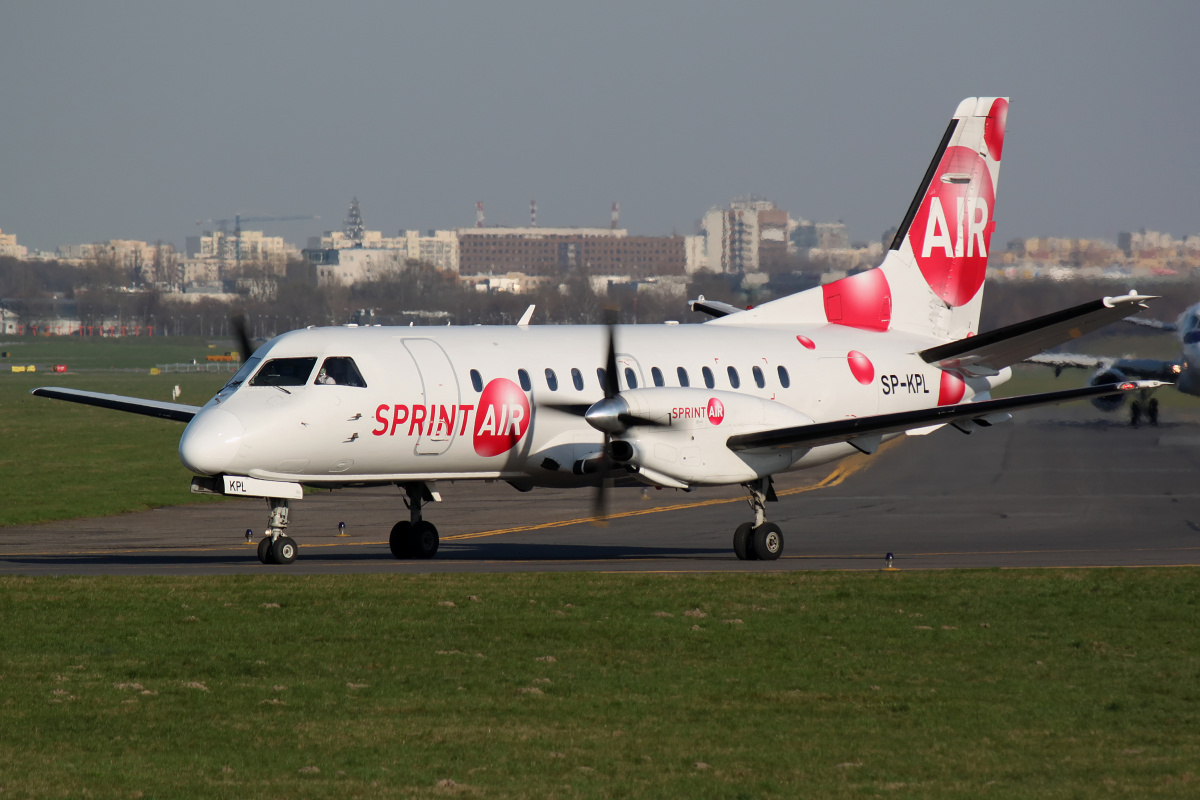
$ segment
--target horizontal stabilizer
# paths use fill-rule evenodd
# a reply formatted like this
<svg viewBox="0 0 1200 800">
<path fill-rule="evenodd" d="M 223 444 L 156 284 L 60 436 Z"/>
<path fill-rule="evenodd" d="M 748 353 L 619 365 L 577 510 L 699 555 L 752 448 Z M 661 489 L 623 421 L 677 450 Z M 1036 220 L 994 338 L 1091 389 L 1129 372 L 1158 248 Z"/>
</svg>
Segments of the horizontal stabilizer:
<svg viewBox="0 0 1200 800">
<path fill-rule="evenodd" d="M 1145 308 L 1145 302 L 1154 297 L 1132 294 L 1105 298 L 1023 322 L 930 348 L 919 353 L 924 360 L 943 369 L 954 369 L 973 376 L 989 376 L 997 374 L 1003 368 L 1022 361 L 1047 349 L 1090 332 Z"/>
<path fill-rule="evenodd" d="M 741 312 L 743 309 L 721 301 L 708 300 L 701 294 L 697 299 L 688 301 L 688 305 L 692 311 L 701 312 L 715 318 L 727 316 Z"/>
<path fill-rule="evenodd" d="M 809 447 L 846 442 L 865 452 L 870 451 L 876 437 L 934 425 L 979 418 L 986 418 L 998 413 L 1082 399 L 1088 399 L 1144 389 L 1156 388 L 1165 384 L 1157 381 L 1129 381 L 1067 390 L 953 405 L 804 425 L 732 436 L 727 441 L 727 446 L 733 451 Z M 855 439 L 862 439 L 864 446 L 857 445 Z"/>
<path fill-rule="evenodd" d="M 166 402 L 155 401 L 132 397 L 55 387 L 44 387 L 31 390 L 32 395 L 105 408 L 188 423 L 200 411 L 200 407 Z"/>
</svg>

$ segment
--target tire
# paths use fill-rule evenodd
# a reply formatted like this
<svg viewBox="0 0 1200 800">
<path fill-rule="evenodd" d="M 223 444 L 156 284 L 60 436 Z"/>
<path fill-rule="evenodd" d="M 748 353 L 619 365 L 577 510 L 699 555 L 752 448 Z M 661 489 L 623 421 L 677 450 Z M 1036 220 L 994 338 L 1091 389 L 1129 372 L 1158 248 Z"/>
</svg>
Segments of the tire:
<svg viewBox="0 0 1200 800">
<path fill-rule="evenodd" d="M 739 560 L 753 560 L 754 556 L 751 538 L 753 527 L 751 523 L 747 522 L 739 525 L 734 534 L 733 541 L 733 549 L 736 555 Z"/>
<path fill-rule="evenodd" d="M 413 557 L 424 559 L 432 559 L 439 548 L 439 537 L 437 529 L 432 523 L 422 520 L 411 527 L 409 535 L 411 552 Z"/>
<path fill-rule="evenodd" d="M 272 540 L 270 536 L 265 536 L 259 543 L 257 549 L 258 558 L 262 564 L 270 564 L 274 563 L 271 557 L 271 550 Z"/>
<path fill-rule="evenodd" d="M 777 560 L 783 552 L 784 542 L 781 530 L 776 524 L 767 522 L 755 529 L 752 538 L 754 550 L 757 557 L 762 560 Z"/>
<path fill-rule="evenodd" d="M 298 546 L 294 539 L 287 536 L 280 536 L 273 544 L 270 549 L 270 553 L 274 563 L 285 565 L 293 563 L 298 555 Z"/>
<path fill-rule="evenodd" d="M 390 533 L 389 540 L 389 547 L 394 557 L 398 559 L 407 559 L 412 557 L 411 538 L 411 523 L 408 521 L 400 521 L 394 525 Z"/>
<path fill-rule="evenodd" d="M 1130 405 L 1130 421 L 1131 427 L 1136 428 L 1139 426 L 1141 418 L 1141 404 L 1134 400 Z"/>
<path fill-rule="evenodd" d="M 1147 417 L 1148 421 L 1151 426 L 1158 426 L 1158 418 L 1159 404 L 1157 398 L 1153 398 L 1148 401 L 1146 409 Z"/>
</svg>

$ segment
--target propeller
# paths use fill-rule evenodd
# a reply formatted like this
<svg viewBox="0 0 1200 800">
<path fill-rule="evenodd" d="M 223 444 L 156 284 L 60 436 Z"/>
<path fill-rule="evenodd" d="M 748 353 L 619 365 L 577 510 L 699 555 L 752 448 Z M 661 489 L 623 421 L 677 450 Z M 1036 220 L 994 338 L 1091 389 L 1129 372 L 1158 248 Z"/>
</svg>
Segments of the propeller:
<svg viewBox="0 0 1200 800">
<path fill-rule="evenodd" d="M 247 362 L 255 350 L 248 335 L 246 322 L 244 314 L 239 313 L 231 317 L 230 322 L 233 334 L 237 343 L 242 363 Z"/>
<path fill-rule="evenodd" d="M 628 401 L 620 395 L 615 337 L 617 318 L 616 308 L 605 308 L 605 324 L 607 331 L 607 341 L 603 385 L 604 397 L 592 404 L 548 403 L 537 402 L 538 409 L 551 409 L 577 416 L 582 416 L 590 425 L 604 434 L 603 449 L 594 469 L 598 477 L 597 490 L 593 502 L 592 524 L 606 526 L 608 517 L 608 496 L 613 484 L 612 472 L 616 466 L 612 453 L 613 436 L 622 434 L 633 426 L 645 426 L 668 427 L 671 423 L 640 416 L 632 413 Z"/>
</svg>

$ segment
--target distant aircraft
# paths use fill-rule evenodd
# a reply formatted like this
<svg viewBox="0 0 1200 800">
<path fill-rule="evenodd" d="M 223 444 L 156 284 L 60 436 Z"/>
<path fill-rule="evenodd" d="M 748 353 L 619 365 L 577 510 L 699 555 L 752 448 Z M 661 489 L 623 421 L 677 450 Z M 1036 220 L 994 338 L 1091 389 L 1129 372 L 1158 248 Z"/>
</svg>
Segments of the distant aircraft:
<svg viewBox="0 0 1200 800">
<path fill-rule="evenodd" d="M 1011 376 L 1010 364 L 1144 308 L 1141 295 L 1115 296 L 977 336 L 1008 105 L 1006 97 L 964 99 L 954 114 L 880 267 L 746 310 L 706 301 L 695 306 L 715 317 L 699 325 L 534 326 L 528 313 L 514 326 L 308 328 L 280 335 L 253 352 L 243 324 L 237 327 L 246 363 L 203 408 L 64 388 L 36 388 L 33 394 L 187 422 L 179 446 L 181 461 L 194 473 L 193 490 L 266 498 L 271 512 L 257 555 L 265 563 L 290 564 L 297 556 L 297 543 L 287 535 L 289 501 L 303 498 L 303 488 L 398 485 L 406 495 L 410 513 L 390 530 L 390 548 L 397 558 L 430 558 L 439 548 L 439 531 L 422 516 L 440 481 L 501 480 L 524 492 L 538 486 L 596 487 L 596 516 L 603 518 L 607 483 L 618 476 L 673 490 L 740 483 L 747 490 L 754 517 L 733 531 L 732 546 L 739 559 L 777 559 L 785 548 L 782 530 L 765 518 L 776 474 L 876 451 L 882 442 L 905 432 L 920 435 L 949 424 L 965 433 L 1005 420 L 1011 410 L 1154 388 L 1156 381 L 1117 383 L 993 400 L 989 393 Z"/>
<path fill-rule="evenodd" d="M 1073 354 L 1044 353 L 1033 356 L 1027 361 L 1054 367 L 1057 375 L 1067 368 L 1094 369 L 1088 385 L 1099 385 L 1130 380 L 1146 380 L 1173 385 L 1180 393 L 1200 397 L 1200 302 L 1187 308 L 1175 323 L 1130 316 L 1126 322 L 1166 332 L 1177 333 L 1181 346 L 1181 354 L 1178 360 L 1139 359 Z M 1135 427 L 1141 423 L 1143 413 L 1150 425 L 1157 425 L 1159 418 L 1159 403 L 1152 388 L 1144 388 L 1130 395 L 1129 412 L 1131 425 Z M 1127 394 L 1092 398 L 1092 402 L 1100 411 L 1113 412 L 1120 410 L 1126 401 Z"/>
</svg>

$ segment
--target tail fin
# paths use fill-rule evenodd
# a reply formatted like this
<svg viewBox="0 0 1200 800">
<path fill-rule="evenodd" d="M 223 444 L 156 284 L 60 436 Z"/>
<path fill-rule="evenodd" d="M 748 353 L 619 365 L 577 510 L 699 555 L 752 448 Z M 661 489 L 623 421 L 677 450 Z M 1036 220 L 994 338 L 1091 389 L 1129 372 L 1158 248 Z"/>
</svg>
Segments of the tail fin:
<svg viewBox="0 0 1200 800">
<path fill-rule="evenodd" d="M 880 268 L 892 292 L 891 327 L 955 339 L 977 332 L 983 286 L 994 221 L 995 195 L 1008 111 L 1008 98 L 967 98 L 959 104 Z"/>
<path fill-rule="evenodd" d="M 715 319 L 707 324 L 804 323 L 831 323 L 878 331 L 894 329 L 955 340 L 978 332 L 983 285 L 994 222 L 995 193 L 1004 138 L 1008 105 L 1007 98 L 969 98 L 960 102 L 880 267 L 804 292 L 766 303 L 753 310 Z"/>
</svg>

